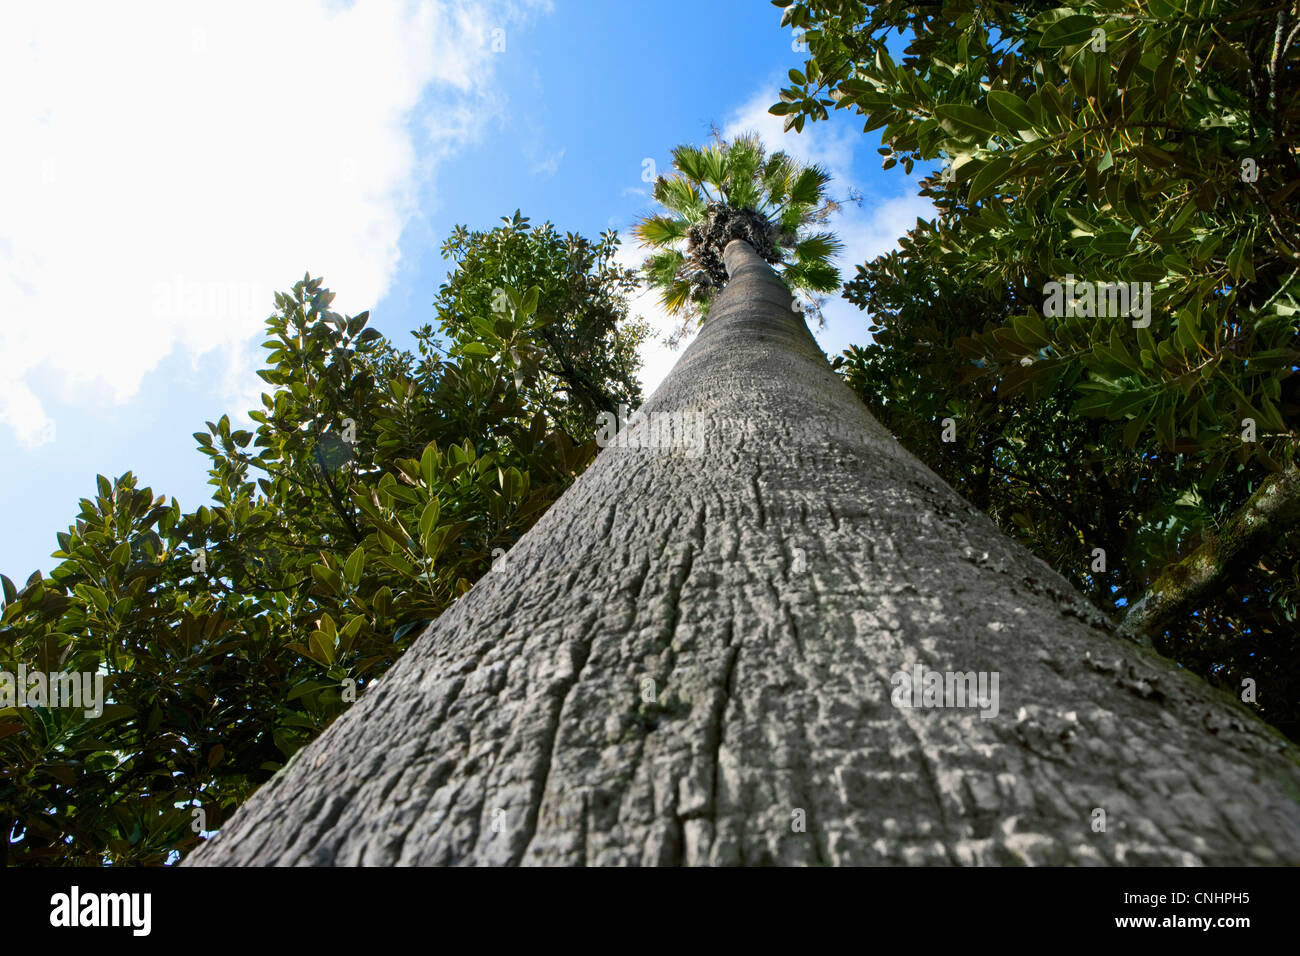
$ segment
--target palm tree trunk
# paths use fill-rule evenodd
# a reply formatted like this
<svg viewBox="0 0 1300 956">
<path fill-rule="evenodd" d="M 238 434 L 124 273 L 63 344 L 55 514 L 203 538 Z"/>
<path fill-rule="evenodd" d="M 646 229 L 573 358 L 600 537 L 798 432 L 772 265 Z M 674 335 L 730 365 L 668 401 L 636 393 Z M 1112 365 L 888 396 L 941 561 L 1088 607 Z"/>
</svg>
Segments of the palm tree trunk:
<svg viewBox="0 0 1300 956">
<path fill-rule="evenodd" d="M 628 430 L 628 447 L 608 447 L 505 559 L 434 623 L 380 682 L 256 794 L 190 862 L 208 864 L 1300 863 L 1300 759 L 1295 748 L 1233 700 L 1129 641 L 1051 569 L 1002 534 L 892 438 L 834 374 L 773 271 L 742 241 L 725 250 L 730 279 L 699 335 L 643 410 L 650 420 Z M 984 706 L 955 697 L 962 679 L 944 679 L 942 707 L 908 706 L 899 675 L 918 671 L 986 676 Z M 702 423 L 702 451 L 649 446 L 652 425 Z"/>
</svg>

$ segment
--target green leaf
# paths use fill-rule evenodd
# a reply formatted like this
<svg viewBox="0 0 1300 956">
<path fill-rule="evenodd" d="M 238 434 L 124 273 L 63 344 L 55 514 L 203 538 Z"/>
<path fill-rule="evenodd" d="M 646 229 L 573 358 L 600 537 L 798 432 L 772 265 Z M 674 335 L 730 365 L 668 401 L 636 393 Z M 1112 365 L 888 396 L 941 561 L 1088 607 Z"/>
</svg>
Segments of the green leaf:
<svg viewBox="0 0 1300 956">
<path fill-rule="evenodd" d="M 339 654 L 347 654 L 366 620 L 364 615 L 358 614 L 352 616 L 344 627 L 339 631 Z"/>
<path fill-rule="evenodd" d="M 372 605 L 375 611 L 377 621 L 389 616 L 392 606 L 393 593 L 391 588 L 386 585 L 377 590 L 372 601 Z"/>
<path fill-rule="evenodd" d="M 518 312 L 525 316 L 530 316 L 537 310 L 540 294 L 540 288 L 534 285 L 530 287 L 524 297 Z"/>
<path fill-rule="evenodd" d="M 1139 412 L 1125 425 L 1122 436 L 1122 441 L 1127 448 L 1135 448 L 1138 439 L 1148 423 L 1156 412 L 1157 406 L 1151 402 Z"/>
<path fill-rule="evenodd" d="M 310 657 L 323 665 L 328 666 L 334 662 L 335 647 L 333 641 L 320 630 L 313 630 L 309 639 Z"/>
<path fill-rule="evenodd" d="M 1066 17 L 1053 23 L 1042 35 L 1039 42 L 1043 48 L 1058 48 L 1072 46 L 1089 41 L 1097 22 L 1091 17 L 1080 14 Z"/>
<path fill-rule="evenodd" d="M 337 571 L 323 564 L 314 564 L 311 568 L 311 572 L 314 578 L 324 586 L 334 593 L 343 593 L 343 579 Z"/>
<path fill-rule="evenodd" d="M 422 546 L 425 554 L 432 559 L 437 559 L 445 547 L 448 539 L 455 527 L 451 525 L 442 525 L 431 529 L 428 533 L 422 536 Z"/>
<path fill-rule="evenodd" d="M 420 474 L 426 486 L 430 489 L 434 488 L 438 451 L 436 443 L 431 442 L 425 448 L 420 461 Z"/>
<path fill-rule="evenodd" d="M 419 528 L 421 537 L 426 536 L 437 521 L 440 513 L 440 507 L 438 499 L 435 498 L 430 500 L 424 509 L 419 520 Z"/>
<path fill-rule="evenodd" d="M 293 701 L 313 692 L 338 686 L 335 682 L 326 680 L 307 680 L 297 684 L 288 691 L 285 700 Z M 323 643 L 319 651 L 324 651 Z"/>
<path fill-rule="evenodd" d="M 652 245 L 666 245 L 685 239 L 689 223 L 684 218 L 655 215 L 640 220 L 635 226 L 633 232 L 641 240 Z"/>
<path fill-rule="evenodd" d="M 433 622 L 428 619 L 418 619 L 407 623 L 398 628 L 394 634 L 393 641 L 395 643 L 399 642 L 415 629 L 423 627 Z"/>
<path fill-rule="evenodd" d="M 935 107 L 935 113 L 944 128 L 957 135 L 984 141 L 998 132 L 998 126 L 989 115 L 978 109 L 967 105 L 953 104 L 943 104 Z"/>
<path fill-rule="evenodd" d="M 994 192 L 1004 180 L 1013 163 L 1011 156 L 1006 154 L 999 154 L 984 164 L 975 175 L 972 180 L 967 203 L 973 204 Z"/>
<path fill-rule="evenodd" d="M 354 587 L 360 582 L 365 562 L 365 554 L 364 547 L 359 545 L 354 550 L 346 561 L 344 569 L 344 575 L 349 585 Z"/>
<path fill-rule="evenodd" d="M 1008 130 L 1015 131 L 1031 129 L 1035 126 L 1034 116 L 1027 103 L 1014 93 L 1000 90 L 989 91 L 986 98 L 990 113 L 995 120 Z"/>
<path fill-rule="evenodd" d="M 395 547 L 406 548 L 409 543 L 409 536 L 397 525 L 381 518 L 376 518 L 372 516 L 370 520 L 377 528 L 382 536 L 388 538 Z"/>
<path fill-rule="evenodd" d="M 75 593 L 82 597 L 83 601 L 92 604 L 102 612 L 107 612 L 109 607 L 109 600 L 107 594 L 100 589 L 84 583 L 76 586 Z"/>
<path fill-rule="evenodd" d="M 1012 324 L 1017 336 L 1022 343 L 1030 348 L 1037 349 L 1051 344 L 1051 340 L 1045 325 L 1040 318 L 1030 313 L 1013 317 Z"/>
<path fill-rule="evenodd" d="M 1089 244 L 1092 249 L 1101 255 L 1115 258 L 1124 256 L 1129 251 L 1130 234 L 1120 230 L 1103 233 L 1094 237 Z"/>
</svg>

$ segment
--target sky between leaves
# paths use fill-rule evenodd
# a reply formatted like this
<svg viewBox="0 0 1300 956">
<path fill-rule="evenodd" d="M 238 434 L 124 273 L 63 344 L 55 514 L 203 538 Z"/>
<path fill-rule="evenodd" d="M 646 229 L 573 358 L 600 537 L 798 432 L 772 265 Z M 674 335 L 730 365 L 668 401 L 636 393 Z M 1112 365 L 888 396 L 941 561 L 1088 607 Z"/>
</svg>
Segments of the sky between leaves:
<svg viewBox="0 0 1300 956">
<path fill-rule="evenodd" d="M 242 424 L 267 386 L 255 375 L 273 296 L 310 271 L 337 293 L 337 311 L 371 311 L 371 323 L 401 347 L 411 346 L 409 331 L 432 320 L 431 303 L 448 270 L 437 249 L 457 222 L 485 230 L 513 211 L 595 238 L 606 227 L 619 230 L 626 264 L 638 265 L 644 254 L 629 234 L 632 221 L 652 208 L 643 160 L 668 170 L 672 146 L 753 129 L 770 147 L 831 168 L 836 198 L 855 187 L 865 198 L 830 224 L 846 243 L 840 274 L 889 248 L 930 207 L 901 169 L 880 171 L 877 137 L 843 114 L 788 135 L 768 112 L 789 68 L 804 64 L 775 8 L 760 0 L 661 0 L 651 4 L 600 0 L 426 0 L 410 3 L 279 0 L 204 7 L 176 3 L 0 5 L 0 289 L 0 570 L 20 584 L 36 568 L 49 573 L 56 535 L 75 518 L 78 498 L 94 495 L 94 476 L 127 471 L 191 509 L 208 500 L 205 465 L 190 434 L 226 413 Z M 838 298 L 826 306 L 827 328 L 815 334 L 829 355 L 868 339 L 863 313 Z M 648 396 L 681 353 L 648 345 L 642 382 Z M 665 333 L 673 326 L 648 292 L 633 307 Z"/>
</svg>

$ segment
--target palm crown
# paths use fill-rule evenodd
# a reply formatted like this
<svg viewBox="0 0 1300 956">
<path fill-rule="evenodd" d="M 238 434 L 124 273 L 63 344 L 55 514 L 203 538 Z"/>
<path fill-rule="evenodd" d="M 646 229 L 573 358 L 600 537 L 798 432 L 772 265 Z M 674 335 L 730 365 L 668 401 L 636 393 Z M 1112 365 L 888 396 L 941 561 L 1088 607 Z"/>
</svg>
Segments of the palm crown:
<svg viewBox="0 0 1300 956">
<path fill-rule="evenodd" d="M 768 156 L 755 134 L 745 134 L 728 143 L 717 138 L 706 149 L 684 144 L 673 150 L 674 176 L 658 176 L 652 194 L 667 212 L 642 217 L 632 231 L 644 245 L 660 249 L 646 259 L 643 267 L 651 285 L 659 288 L 668 312 L 705 317 L 713 297 L 728 279 L 721 254 L 731 239 L 744 239 L 779 273 L 790 288 L 814 296 L 836 290 L 841 278 L 830 260 L 843 246 L 831 232 L 813 231 L 813 224 L 824 224 L 836 205 L 824 195 L 831 176 L 818 165 L 802 166 L 780 150 Z"/>
</svg>

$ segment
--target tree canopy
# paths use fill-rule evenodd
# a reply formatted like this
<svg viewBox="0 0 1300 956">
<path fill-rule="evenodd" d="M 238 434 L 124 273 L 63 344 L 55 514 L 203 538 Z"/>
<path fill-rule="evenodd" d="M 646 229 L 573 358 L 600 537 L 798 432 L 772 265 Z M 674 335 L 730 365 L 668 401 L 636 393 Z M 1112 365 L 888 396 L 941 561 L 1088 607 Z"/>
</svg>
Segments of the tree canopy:
<svg viewBox="0 0 1300 956">
<path fill-rule="evenodd" d="M 705 148 L 681 144 L 673 150 L 674 175 L 657 177 L 652 195 L 666 212 L 644 216 L 632 230 L 643 244 L 659 250 L 646 259 L 644 269 L 651 286 L 658 288 L 669 313 L 704 318 L 714 295 L 727 281 L 722 251 L 732 238 L 744 238 L 778 273 L 792 290 L 814 296 L 837 291 L 841 279 L 831 260 L 843 246 L 833 233 L 821 228 L 837 205 L 826 197 L 830 174 L 818 165 L 802 166 L 781 150 L 769 156 L 756 135 L 746 133 L 728 142 L 717 137 Z"/>
<path fill-rule="evenodd" d="M 537 406 L 546 405 L 571 435 L 589 438 L 601 411 L 617 414 L 619 404 L 634 404 L 639 396 L 637 347 L 649 336 L 649 326 L 641 319 L 629 317 L 627 298 L 638 286 L 636 271 L 616 265 L 617 234 L 607 230 L 596 243 L 572 232 L 561 236 L 549 222 L 535 228 L 518 210 L 491 231 L 473 231 L 457 226 L 441 251 L 456 267 L 440 290 L 434 306 L 439 322 L 459 351 L 482 355 L 507 353 L 518 369 L 517 386 L 529 381 L 523 397 Z M 498 316 L 509 308 L 506 289 L 527 290 L 537 287 L 534 309 L 527 323 L 508 328 Z M 416 335 L 426 346 L 433 341 L 432 326 L 424 326 Z"/>
<path fill-rule="evenodd" d="M 0 863 L 159 864 L 193 847 L 386 670 L 428 623 L 493 567 L 594 456 L 597 409 L 609 400 L 638 402 L 635 347 L 642 327 L 626 320 L 627 276 L 609 265 L 618 240 L 609 233 L 597 245 L 572 234 L 562 241 L 549 226 L 531 232 L 518 214 L 490 233 L 456 232 L 446 248 L 456 266 L 438 297 L 437 326 L 416 331 L 417 352 L 398 350 L 360 316 L 331 312 L 332 293 L 309 275 L 275 298 L 260 376 L 272 387 L 251 416 L 255 430 L 235 429 L 226 415 L 194 436 L 208 462 L 214 502 L 187 512 L 128 473 L 111 480 L 102 475 L 68 531 L 58 534 L 57 565 L 47 579 L 37 572 L 20 588 L 3 575 L 4 608 L 0 623 L 0 669 L 103 674 L 108 704 L 97 718 L 77 709 L 31 706 L 0 709 Z"/>
</svg>

